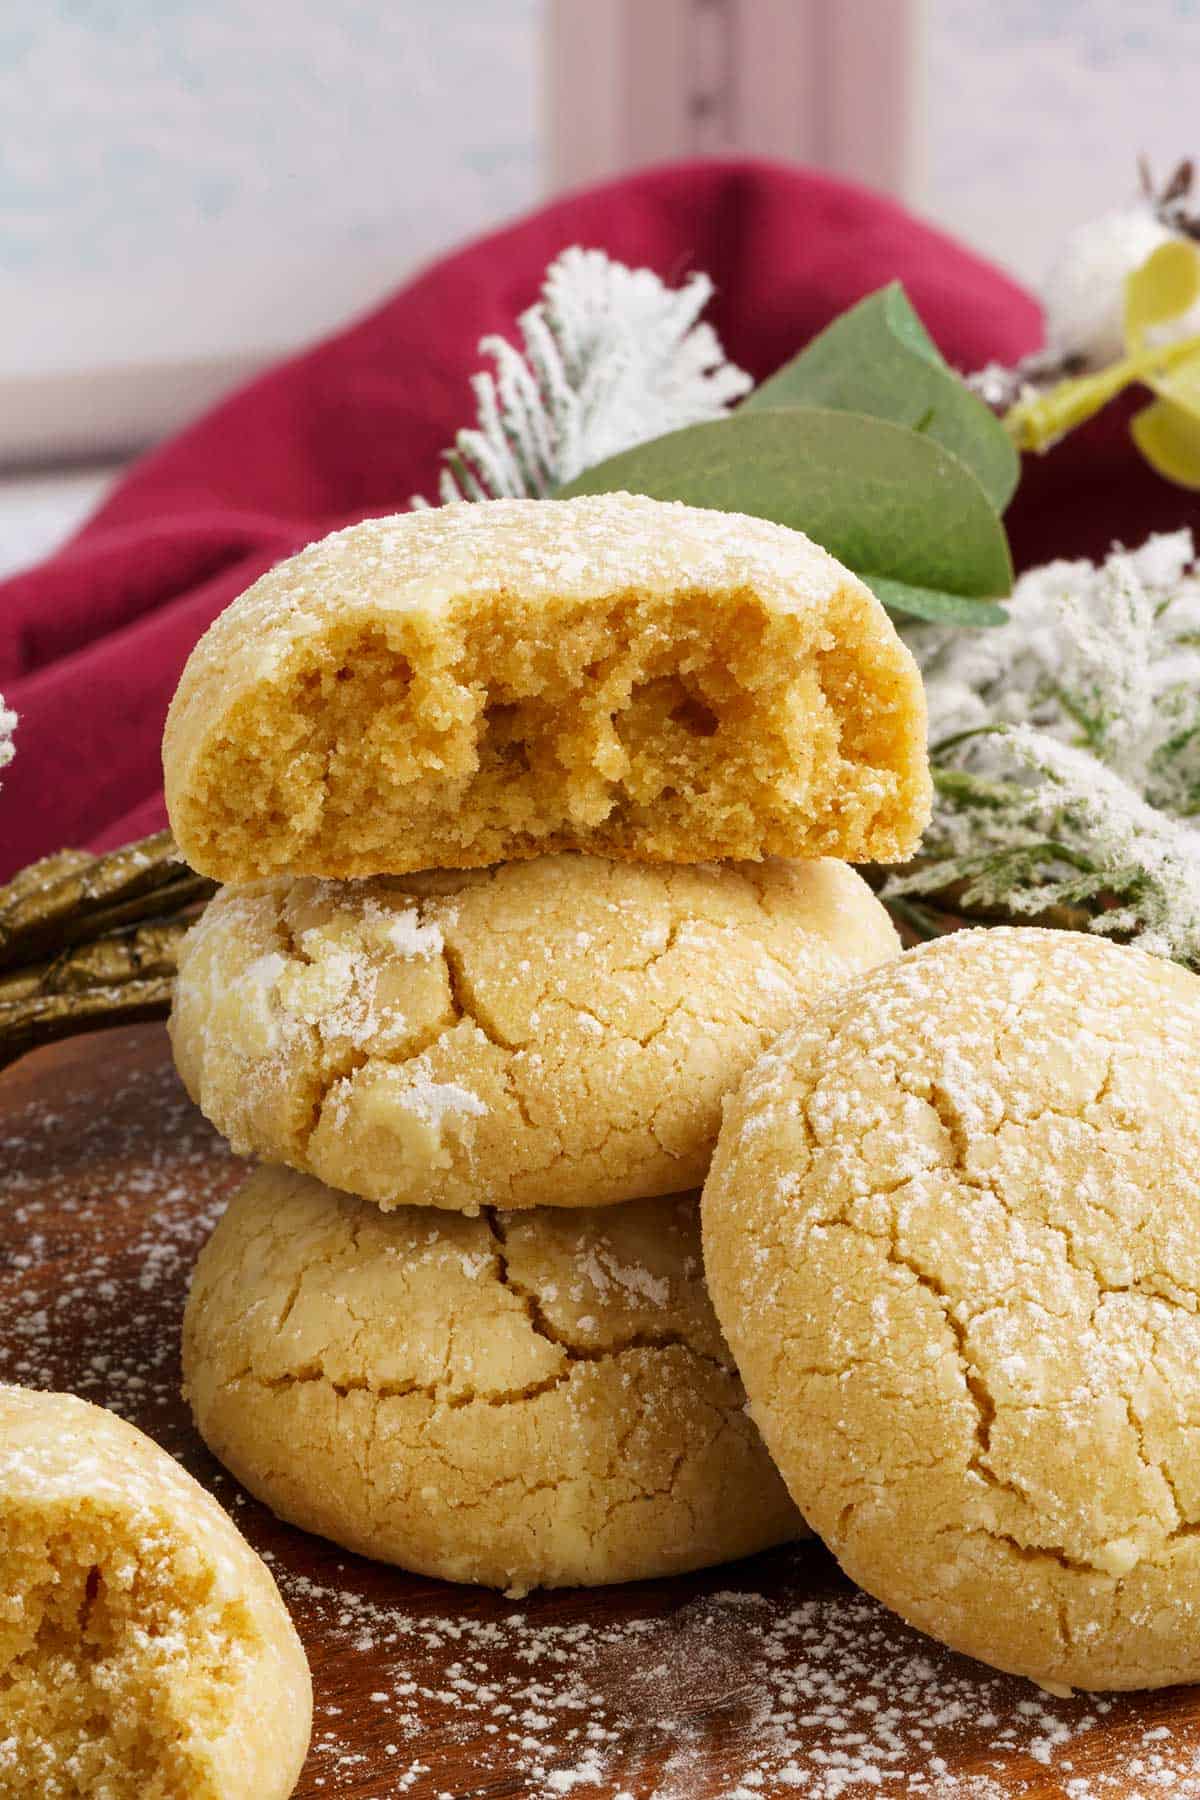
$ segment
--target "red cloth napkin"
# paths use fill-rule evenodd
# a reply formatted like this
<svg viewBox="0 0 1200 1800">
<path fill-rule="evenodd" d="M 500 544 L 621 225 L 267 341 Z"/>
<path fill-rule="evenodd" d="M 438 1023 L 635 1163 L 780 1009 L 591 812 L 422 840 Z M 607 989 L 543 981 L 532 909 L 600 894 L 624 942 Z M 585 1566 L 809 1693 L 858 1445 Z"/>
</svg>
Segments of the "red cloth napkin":
<svg viewBox="0 0 1200 1800">
<path fill-rule="evenodd" d="M 211 619 L 269 565 L 338 525 L 405 507 L 413 491 L 434 495 L 440 452 L 474 412 L 468 384 L 482 333 L 511 333 L 518 313 L 536 298 L 547 262 L 572 242 L 598 247 L 675 282 L 697 268 L 712 274 L 718 290 L 711 316 L 730 356 L 761 379 L 855 298 L 899 277 L 946 356 L 962 369 L 1018 357 L 1040 338 L 1036 303 L 1003 275 L 885 199 L 818 174 L 760 163 L 674 165 L 570 196 L 434 265 L 366 318 L 256 380 L 140 463 L 68 545 L 38 567 L 0 584 L 0 690 L 20 714 L 17 757 L 0 781 L 0 877 L 63 844 L 114 845 L 163 824 L 158 746 L 165 712 L 187 654 Z M 1111 538 L 1185 522 L 1184 499 L 1142 469 L 1118 430 L 1041 464 L 1015 503 L 1010 523 L 1021 558 L 1102 550 Z"/>
</svg>

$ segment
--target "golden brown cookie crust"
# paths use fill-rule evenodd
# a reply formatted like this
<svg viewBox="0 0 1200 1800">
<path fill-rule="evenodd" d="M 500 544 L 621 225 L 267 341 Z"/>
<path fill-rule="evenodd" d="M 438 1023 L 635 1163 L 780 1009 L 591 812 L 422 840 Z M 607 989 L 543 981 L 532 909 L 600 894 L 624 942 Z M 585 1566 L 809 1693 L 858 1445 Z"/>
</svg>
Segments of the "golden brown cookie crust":
<svg viewBox="0 0 1200 1800">
<path fill-rule="evenodd" d="M 263 1168 L 236 1194 L 198 1263 L 184 1324 L 184 1377 L 199 1429 L 217 1456 L 280 1516 L 362 1553 L 440 1578 L 510 1589 L 613 1582 L 668 1574 L 737 1557 L 797 1535 L 801 1525 L 745 1411 L 744 1394 L 704 1290 L 695 1195 L 572 1213 L 551 1211 L 466 1217 L 410 1207 L 390 1214 L 289 1171 Z"/>
<path fill-rule="evenodd" d="M 759 1060 L 729 1107 L 704 1199 L 705 1254 L 711 1290 L 765 1439 L 799 1506 L 856 1581 L 931 1634 L 998 1667 L 1051 1683 L 1103 1689 L 1153 1687 L 1200 1677 L 1200 979 L 1170 963 L 1090 937 L 1027 929 L 964 933 L 913 952 L 816 1008 Z"/>
<path fill-rule="evenodd" d="M 480 1206 L 595 1205 L 699 1186 L 716 1140 L 722 1099 L 757 1053 L 818 993 L 899 951 L 889 916 L 858 875 L 838 862 L 650 868 L 567 854 L 490 870 L 344 883 L 284 879 L 223 890 L 182 945 L 171 1028 L 176 1061 L 193 1098 L 239 1151 L 286 1163 L 389 1207 L 406 1202 L 474 1212 Z"/>
<path fill-rule="evenodd" d="M 923 691 L 914 661 L 870 590 L 804 536 L 765 521 L 616 494 L 557 502 L 513 500 L 454 505 L 364 522 L 318 542 L 264 576 L 216 621 L 190 656 L 167 720 L 163 755 L 168 811 L 182 851 L 196 869 L 228 882 L 285 872 L 344 877 L 490 864 L 569 848 L 650 861 L 831 855 L 855 861 L 901 861 L 913 850 L 930 811 Z"/>
<path fill-rule="evenodd" d="M 124 1420 L 72 1396 L 0 1386 L 0 1795 L 6 1800 L 181 1800 L 285 1800 L 295 1784 L 308 1747 L 312 1705 L 308 1664 L 268 1570 L 215 1501 L 167 1454 Z"/>
</svg>

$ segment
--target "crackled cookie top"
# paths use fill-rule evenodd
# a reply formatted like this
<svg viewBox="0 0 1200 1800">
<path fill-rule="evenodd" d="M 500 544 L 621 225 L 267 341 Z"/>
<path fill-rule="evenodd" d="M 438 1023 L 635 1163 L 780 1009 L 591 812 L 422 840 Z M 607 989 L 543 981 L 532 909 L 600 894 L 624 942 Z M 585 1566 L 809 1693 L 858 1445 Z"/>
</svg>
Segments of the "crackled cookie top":
<svg viewBox="0 0 1200 1800">
<path fill-rule="evenodd" d="M 801 1525 L 745 1411 L 744 1394 L 704 1288 L 696 1195 L 580 1211 L 488 1212 L 473 1218 L 410 1207 L 391 1214 L 287 1170 L 261 1169 L 235 1196 L 197 1265 L 184 1326 L 184 1374 L 198 1426 L 212 1449 L 245 1485 L 289 1520 L 361 1552 L 438 1577 L 508 1588 L 601 1583 L 667 1574 L 744 1554 L 795 1535 Z"/>
<path fill-rule="evenodd" d="M 724 1096 L 758 1052 L 818 993 L 899 951 L 889 916 L 858 875 L 838 862 L 649 868 L 566 854 L 491 870 L 347 883 L 285 879 L 225 889 L 182 945 L 171 1028 L 176 1061 L 192 1095 L 237 1149 L 289 1164 L 390 1207 L 404 1202 L 474 1212 L 482 1205 L 591 1205 L 698 1187 L 708 1169 Z"/>
<path fill-rule="evenodd" d="M 219 1506 L 172 1458 L 127 1422 L 74 1396 L 0 1386 L 0 1795 L 7 1800 L 180 1800 L 285 1800 L 292 1790 L 308 1747 L 312 1689 L 304 1653 L 268 1571 Z"/>
<path fill-rule="evenodd" d="M 559 501 L 508 500 L 454 505 L 361 523 L 318 542 L 264 576 L 217 620 L 190 656 L 168 717 L 163 749 L 167 804 L 182 852 L 196 868 L 226 882 L 285 872 L 344 877 L 478 866 L 568 848 L 667 862 L 771 854 L 896 861 L 911 853 L 929 814 L 924 698 L 916 666 L 875 597 L 855 576 L 798 533 L 766 521 L 618 494 Z"/>
<path fill-rule="evenodd" d="M 746 1382 L 755 1417 L 797 1503 L 855 1580 L 933 1635 L 992 1664 L 1050 1683 L 1127 1689 L 1200 1679 L 1200 980 L 1170 963 L 1087 936 L 1031 930 L 967 932 L 915 951 L 818 1006 L 756 1063 L 728 1111 L 704 1199 L 705 1255 L 715 1305 Z"/>
</svg>

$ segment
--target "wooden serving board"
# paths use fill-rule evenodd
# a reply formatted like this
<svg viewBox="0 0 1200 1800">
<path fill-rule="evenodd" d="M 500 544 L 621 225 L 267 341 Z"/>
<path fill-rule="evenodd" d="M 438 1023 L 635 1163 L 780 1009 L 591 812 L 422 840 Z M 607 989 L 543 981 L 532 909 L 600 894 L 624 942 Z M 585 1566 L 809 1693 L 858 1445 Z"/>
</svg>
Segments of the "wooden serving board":
<svg viewBox="0 0 1200 1800">
<path fill-rule="evenodd" d="M 297 1794 L 363 1800 L 576 1795 L 581 1800 L 763 1800 L 769 1796 L 821 1800 L 909 1794 L 981 1800 L 1150 1800 L 1200 1795 L 1200 1688 L 1132 1698 L 1054 1698 L 939 1649 L 854 1591 L 815 1543 L 674 1582 L 534 1595 L 521 1602 L 427 1581 L 360 1560 L 283 1525 L 238 1489 L 205 1451 L 179 1398 L 178 1334 L 190 1265 L 242 1169 L 190 1105 L 174 1076 L 162 1026 L 140 1026 L 43 1049 L 0 1076 L 0 1380 L 72 1390 L 134 1419 L 214 1491 L 274 1569 L 311 1657 L 317 1699 L 313 1747 Z"/>
</svg>

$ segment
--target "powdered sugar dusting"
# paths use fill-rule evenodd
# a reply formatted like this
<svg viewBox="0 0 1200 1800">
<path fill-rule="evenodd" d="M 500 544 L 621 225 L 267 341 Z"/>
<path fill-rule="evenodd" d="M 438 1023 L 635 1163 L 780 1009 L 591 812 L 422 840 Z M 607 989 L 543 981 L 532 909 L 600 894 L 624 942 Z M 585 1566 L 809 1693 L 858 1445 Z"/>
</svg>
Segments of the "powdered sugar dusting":
<svg viewBox="0 0 1200 1800">
<path fill-rule="evenodd" d="M 488 1111 L 485 1103 L 474 1093 L 457 1083 L 426 1081 L 402 1093 L 398 1098 L 398 1104 L 414 1113 L 434 1130 L 439 1130 L 446 1118 L 456 1116 L 482 1116 Z"/>
<path fill-rule="evenodd" d="M 608 1243 L 601 1242 L 588 1248 L 580 1258 L 581 1269 L 599 1294 L 607 1294 L 614 1285 L 660 1306 L 665 1305 L 670 1293 L 670 1280 L 653 1276 L 645 1266 L 624 1264 L 618 1258 Z"/>
<path fill-rule="evenodd" d="M 448 1800 L 468 1793 L 579 1800 L 847 1800 L 912 1793 L 924 1800 L 1048 1800 L 1200 1800 L 1200 1736 L 1179 1693 L 1059 1700 L 941 1650 L 850 1588 L 815 1544 L 696 1577 L 592 1593 L 534 1594 L 522 1602 L 421 1580 L 358 1560 L 276 1522 L 217 1469 L 198 1442 L 178 1393 L 177 1339 L 188 1270 L 227 1193 L 245 1172 L 187 1103 L 150 1028 L 58 1050 L 53 1066 L 33 1060 L 0 1077 L 0 1379 L 73 1389 L 124 1413 L 176 1454 L 223 1500 L 254 1546 L 267 1554 L 314 1663 L 317 1693 L 314 1745 L 297 1798 Z"/>
<path fill-rule="evenodd" d="M 1200 1795 L 1200 1750 L 1158 1718 L 1159 1701 L 1142 1704 L 1091 1695 L 1062 1701 L 953 1656 L 904 1627 L 873 1602 L 837 1583 L 823 1552 L 813 1546 L 763 1560 L 764 1587 L 729 1586 L 663 1605 L 664 1588 L 633 1590 L 627 1615 L 588 1620 L 583 1598 L 564 1620 L 562 1603 L 552 1598 L 484 1618 L 465 1608 L 419 1614 L 357 1594 L 350 1582 L 316 1586 L 308 1577 L 283 1577 L 286 1596 L 312 1609 L 330 1638 L 372 1658 L 379 1682 L 371 1703 L 387 1711 L 397 1792 L 442 1796 L 429 1746 L 454 1737 L 470 1741 L 472 1767 L 481 1792 L 506 1773 L 531 1800 L 572 1793 L 660 1800 L 761 1800 L 766 1795 L 831 1800 L 881 1793 L 951 1800 L 995 1800 L 1055 1791 L 1077 1800 L 1156 1793 Z M 352 1723 L 328 1712 L 316 1736 L 316 1784 L 335 1793 L 355 1766 Z M 1119 1723 L 1127 1753 L 1118 1768 L 1095 1769 L 1089 1734 Z"/>
<path fill-rule="evenodd" d="M 177 1311 L 192 1263 L 221 1211 L 226 1194 L 245 1172 L 188 1101 L 168 1063 L 148 1069 L 135 1067 L 109 1049 L 112 1087 L 87 1106 L 68 1073 L 48 1085 L 48 1096 L 0 1112 L 0 1380 L 26 1386 L 69 1389 L 138 1423 L 174 1450 L 180 1432 L 164 1424 L 179 1398 Z M 96 1068 L 105 1067 L 105 1053 L 96 1049 Z M 135 1041 L 124 1032 L 107 1044 Z M 58 1172 L 69 1162 L 69 1178 Z"/>
<path fill-rule="evenodd" d="M 412 907 L 392 915 L 383 929 L 387 944 L 402 955 L 422 956 L 442 954 L 444 947 L 443 933 L 437 922 L 422 922 L 418 908 Z"/>
</svg>

